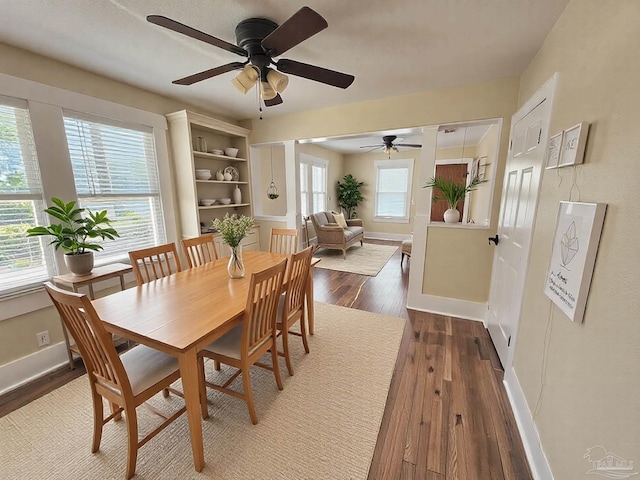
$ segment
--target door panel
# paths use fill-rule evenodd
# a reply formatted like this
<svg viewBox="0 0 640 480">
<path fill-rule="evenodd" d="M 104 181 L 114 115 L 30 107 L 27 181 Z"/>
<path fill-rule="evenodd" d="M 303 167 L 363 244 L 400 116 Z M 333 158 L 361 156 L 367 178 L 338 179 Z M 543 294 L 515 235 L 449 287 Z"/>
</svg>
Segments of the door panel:
<svg viewBox="0 0 640 480">
<path fill-rule="evenodd" d="M 543 169 L 544 146 L 540 144 L 542 138 L 547 138 L 542 129 L 547 127 L 549 120 L 550 102 L 546 99 L 534 108 L 512 127 L 512 149 L 507 159 L 503 192 L 501 203 L 502 207 L 498 227 L 499 243 L 496 248 L 492 273 L 488 319 L 488 329 L 503 365 L 507 366 L 510 350 L 516 344 L 510 340 L 517 328 L 524 292 L 524 287 L 539 184 Z"/>
</svg>

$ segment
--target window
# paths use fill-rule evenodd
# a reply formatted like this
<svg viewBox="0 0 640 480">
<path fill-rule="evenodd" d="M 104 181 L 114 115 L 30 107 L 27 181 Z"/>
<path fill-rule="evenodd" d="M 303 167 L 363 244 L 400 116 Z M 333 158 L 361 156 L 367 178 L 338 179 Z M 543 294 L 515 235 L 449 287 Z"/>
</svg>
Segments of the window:
<svg viewBox="0 0 640 480">
<path fill-rule="evenodd" d="M 51 248 L 46 247 L 47 243 L 36 237 L 26 237 L 26 230 L 45 221 L 43 212 L 44 206 L 41 180 L 29 113 L 26 101 L 0 97 L 0 295 L 5 295 L 30 286 L 38 287 L 53 274 L 53 262 Z"/>
<path fill-rule="evenodd" d="M 306 156 L 301 160 L 300 167 L 301 212 L 304 218 L 313 213 L 327 210 L 327 169 L 328 161 Z"/>
<path fill-rule="evenodd" d="M 113 258 L 125 256 L 129 251 L 167 242 L 161 206 L 159 182 L 152 128 L 125 125 L 99 117 L 65 111 L 64 123 L 77 194 L 80 205 L 93 211 L 107 210 L 112 226 L 118 231 L 120 238 L 108 242 L 108 247 L 103 251 L 96 253 L 96 259 L 103 262 Z"/>
<path fill-rule="evenodd" d="M 409 221 L 409 208 L 411 189 L 413 159 L 405 160 L 383 160 L 375 162 L 376 174 L 375 221 L 381 221 L 400 222 L 405 223 Z"/>
</svg>

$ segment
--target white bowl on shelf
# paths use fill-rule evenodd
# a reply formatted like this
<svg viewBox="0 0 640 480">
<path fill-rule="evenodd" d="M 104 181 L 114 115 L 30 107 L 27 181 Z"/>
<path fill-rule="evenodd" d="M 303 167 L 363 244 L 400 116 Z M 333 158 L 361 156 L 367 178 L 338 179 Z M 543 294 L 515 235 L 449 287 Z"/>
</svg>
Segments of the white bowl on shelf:
<svg viewBox="0 0 640 480">
<path fill-rule="evenodd" d="M 211 154 L 220 155 L 224 155 L 224 150 L 220 149 L 214 149 L 210 151 Z"/>
<path fill-rule="evenodd" d="M 235 158 L 238 154 L 239 150 L 240 149 L 234 148 L 229 147 L 224 149 L 224 153 L 226 156 Z"/>
<path fill-rule="evenodd" d="M 207 169 L 196 169 L 195 171 L 195 175 L 196 179 L 201 180 L 209 180 L 211 177 L 211 170 Z"/>
<path fill-rule="evenodd" d="M 211 206 L 215 204 L 216 203 L 216 199 L 202 199 L 201 198 L 200 203 L 202 206 Z"/>
<path fill-rule="evenodd" d="M 217 200 L 217 201 L 223 205 L 229 205 L 231 202 L 231 198 L 221 198 Z"/>
</svg>

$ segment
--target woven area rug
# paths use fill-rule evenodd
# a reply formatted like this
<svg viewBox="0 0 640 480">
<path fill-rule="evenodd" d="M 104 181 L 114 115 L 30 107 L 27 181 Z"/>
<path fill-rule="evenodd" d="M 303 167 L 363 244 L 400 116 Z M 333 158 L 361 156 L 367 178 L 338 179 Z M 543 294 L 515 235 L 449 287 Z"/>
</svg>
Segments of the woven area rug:
<svg viewBox="0 0 640 480">
<path fill-rule="evenodd" d="M 347 250 L 346 261 L 343 257 L 342 251 L 323 248 L 314 253 L 314 257 L 322 260 L 314 267 L 347 272 L 370 276 L 376 276 L 398 249 L 398 246 L 383 245 L 367 243 L 362 246 L 356 244 Z"/>
<path fill-rule="evenodd" d="M 373 453 L 405 321 L 401 319 L 316 302 L 316 333 L 309 339 L 311 354 L 305 355 L 299 338 L 292 338 L 294 377 L 289 377 L 281 361 L 284 391 L 278 392 L 272 372 L 258 368 L 252 369 L 252 383 L 259 423 L 253 427 L 244 401 L 213 391 L 208 391 L 210 418 L 202 423 L 206 466 L 200 474 L 194 470 L 186 416 L 182 416 L 138 451 L 136 479 L 194 479 L 213 478 L 217 480 L 278 479 L 366 479 Z M 87 378 L 83 376 L 14 412 L 0 419 L 0 477 L 8 479 L 125 479 L 126 431 L 124 421 L 105 425 L 101 448 L 97 454 L 90 454 L 92 434 L 92 410 Z M 138 412 L 142 435 L 159 423 L 158 418 L 139 407 Z M 151 402 L 164 410 L 180 405 L 183 400 L 173 395 L 167 400 L 158 395 Z M 206 371 L 209 378 L 230 375 L 225 368 L 218 374 L 207 361 Z"/>
</svg>

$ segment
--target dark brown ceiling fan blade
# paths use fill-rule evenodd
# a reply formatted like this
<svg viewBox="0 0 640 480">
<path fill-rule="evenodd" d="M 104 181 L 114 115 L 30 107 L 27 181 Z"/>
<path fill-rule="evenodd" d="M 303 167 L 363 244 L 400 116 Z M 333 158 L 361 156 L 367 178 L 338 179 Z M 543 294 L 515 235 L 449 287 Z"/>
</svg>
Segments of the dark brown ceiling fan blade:
<svg viewBox="0 0 640 480">
<path fill-rule="evenodd" d="M 282 97 L 278 94 L 272 99 L 268 100 L 264 100 L 264 103 L 266 107 L 268 107 L 278 105 L 283 103 L 283 101 Z"/>
<path fill-rule="evenodd" d="M 239 62 L 233 62 L 231 63 L 214 68 L 203 71 L 186 77 L 176 80 L 172 82 L 173 84 L 184 85 L 191 85 L 193 84 L 233 70 L 238 70 L 243 68 L 247 63 Z"/>
<path fill-rule="evenodd" d="M 400 147 L 421 148 L 422 148 L 422 145 L 418 144 L 394 144 L 395 146 Z"/>
<path fill-rule="evenodd" d="M 328 27 L 326 20 L 320 15 L 309 7 L 304 6 L 266 37 L 262 41 L 262 46 L 272 57 L 276 57 L 284 53 L 293 47 Z"/>
<path fill-rule="evenodd" d="M 217 38 L 164 16 L 156 15 L 149 15 L 146 20 L 150 22 L 176 32 L 215 46 L 228 51 L 245 57 L 248 56 L 247 52 L 238 46 Z"/>
<path fill-rule="evenodd" d="M 316 81 L 318 82 L 345 89 L 351 85 L 355 79 L 355 76 L 343 73 L 308 64 L 286 59 L 282 59 L 276 63 L 278 70 L 282 72 Z"/>
</svg>

